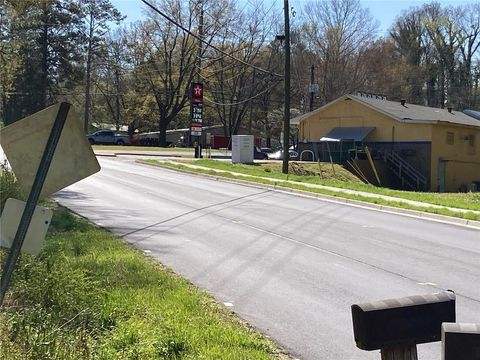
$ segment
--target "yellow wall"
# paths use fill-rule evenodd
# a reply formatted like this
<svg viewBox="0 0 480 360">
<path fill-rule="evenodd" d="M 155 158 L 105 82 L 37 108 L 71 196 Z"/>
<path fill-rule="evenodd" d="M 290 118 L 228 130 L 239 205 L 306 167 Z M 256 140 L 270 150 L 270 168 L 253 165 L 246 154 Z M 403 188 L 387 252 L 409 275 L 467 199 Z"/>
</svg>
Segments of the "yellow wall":
<svg viewBox="0 0 480 360">
<path fill-rule="evenodd" d="M 480 181 L 480 128 L 439 124 L 433 127 L 433 135 L 431 159 L 431 174 L 432 190 L 437 191 L 439 183 L 439 160 L 446 160 L 445 179 L 445 191 L 452 192 L 458 191 L 462 185 L 469 188 L 473 181 Z M 453 144 L 447 144 L 447 132 L 453 133 Z M 470 141 L 465 138 L 471 135 L 475 136 L 473 146 L 470 145 Z"/>
<path fill-rule="evenodd" d="M 431 163 L 430 168 L 431 184 L 430 191 L 438 191 L 438 180 L 439 162 L 440 158 L 446 160 L 445 191 L 457 192 L 462 184 L 470 187 L 472 181 L 480 181 L 480 128 L 449 124 L 430 124 L 426 125 L 411 123 L 402 123 L 353 100 L 343 99 L 320 111 L 312 113 L 310 117 L 299 123 L 299 140 L 318 141 L 335 127 L 375 127 L 374 131 L 366 138 L 366 142 L 385 141 L 431 141 Z M 446 139 L 448 132 L 454 132 L 454 145 L 448 145 Z M 473 147 L 469 146 L 469 142 L 465 137 L 473 134 L 475 138 Z"/>
<path fill-rule="evenodd" d="M 336 103 L 317 113 L 313 113 L 311 117 L 299 123 L 299 140 L 318 141 L 331 130 L 336 127 L 375 127 L 375 130 L 367 137 L 366 141 L 431 141 L 431 125 L 411 124 L 402 123 L 393 119 L 388 116 L 376 111 L 353 100 L 341 100 Z"/>
</svg>

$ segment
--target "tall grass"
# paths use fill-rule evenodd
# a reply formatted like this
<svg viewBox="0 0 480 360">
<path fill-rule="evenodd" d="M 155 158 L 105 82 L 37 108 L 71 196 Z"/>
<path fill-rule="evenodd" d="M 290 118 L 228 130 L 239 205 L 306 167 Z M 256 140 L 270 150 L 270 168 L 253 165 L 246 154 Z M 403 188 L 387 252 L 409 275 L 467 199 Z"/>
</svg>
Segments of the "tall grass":
<svg viewBox="0 0 480 360">
<path fill-rule="evenodd" d="M 284 358 L 271 342 L 245 325 L 226 310 L 218 306 L 211 297 L 196 288 L 155 261 L 148 258 L 108 232 L 94 227 L 64 210 L 55 210 L 46 244 L 37 257 L 22 255 L 16 269 L 6 305 L 0 312 L 0 359 L 236 359 L 261 359 Z"/>
</svg>

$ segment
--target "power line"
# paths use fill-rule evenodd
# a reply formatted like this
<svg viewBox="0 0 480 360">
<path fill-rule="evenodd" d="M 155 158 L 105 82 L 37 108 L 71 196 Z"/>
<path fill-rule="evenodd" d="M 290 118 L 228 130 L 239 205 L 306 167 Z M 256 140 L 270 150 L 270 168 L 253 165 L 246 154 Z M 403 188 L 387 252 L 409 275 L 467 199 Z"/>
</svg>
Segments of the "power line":
<svg viewBox="0 0 480 360">
<path fill-rule="evenodd" d="M 216 17 L 212 15 L 206 10 L 204 10 L 204 13 L 209 16 L 212 20 L 227 32 L 232 34 L 234 38 L 237 38 L 241 42 L 245 42 L 246 40 L 240 36 L 235 32 L 229 29 L 226 25 L 227 25 L 227 21 L 225 23 L 221 23 Z M 245 15 L 244 13 L 249 3 L 254 6 L 254 10 L 260 9 L 249 1 L 247 1 L 244 7 L 239 13 L 239 14 L 235 17 L 240 18 Z M 269 9 L 265 12 L 263 17 L 266 18 L 270 13 L 275 5 L 273 2 Z M 194 5 L 193 6 L 197 7 L 199 5 L 193 1 L 195 0 L 190 0 L 190 3 Z M 265 38 L 262 42 L 263 45 L 266 41 Z M 229 18 L 228 22 L 233 20 Z"/>
<path fill-rule="evenodd" d="M 217 51 L 218 51 L 224 55 L 229 57 L 245 65 L 255 69 L 261 72 L 266 73 L 270 75 L 284 78 L 284 75 L 278 74 L 261 68 L 237 58 L 230 54 L 220 49 L 204 40 L 174 20 L 170 18 L 170 17 L 159 10 L 154 6 L 145 0 L 139 0 L 170 22 L 198 40 Z"/>
<path fill-rule="evenodd" d="M 268 88 L 257 94 L 241 101 L 233 103 L 218 103 L 205 97 L 203 98 L 208 102 L 218 106 L 232 106 L 239 105 L 244 103 L 249 102 L 254 99 L 260 96 L 273 89 L 279 82 L 277 82 Z"/>
</svg>

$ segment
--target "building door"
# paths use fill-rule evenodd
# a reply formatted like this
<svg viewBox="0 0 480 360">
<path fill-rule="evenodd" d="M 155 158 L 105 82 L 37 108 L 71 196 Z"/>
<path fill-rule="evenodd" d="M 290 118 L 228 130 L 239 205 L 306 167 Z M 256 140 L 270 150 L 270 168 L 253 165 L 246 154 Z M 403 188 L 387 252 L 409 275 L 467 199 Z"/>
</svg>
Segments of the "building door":
<svg viewBox="0 0 480 360">
<path fill-rule="evenodd" d="M 446 176 L 446 163 L 448 163 L 444 160 L 439 160 L 438 173 L 438 191 L 441 192 L 445 192 L 446 186 L 445 182 Z"/>
</svg>

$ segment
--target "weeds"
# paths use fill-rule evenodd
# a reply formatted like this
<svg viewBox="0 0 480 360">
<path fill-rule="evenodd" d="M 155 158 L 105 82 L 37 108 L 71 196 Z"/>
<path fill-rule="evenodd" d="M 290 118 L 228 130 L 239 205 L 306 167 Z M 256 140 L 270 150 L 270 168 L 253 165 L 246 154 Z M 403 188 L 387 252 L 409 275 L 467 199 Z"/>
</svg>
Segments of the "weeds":
<svg viewBox="0 0 480 360">
<path fill-rule="evenodd" d="M 20 187 L 13 173 L 10 169 L 7 162 L 5 161 L 0 164 L 0 215 L 3 210 L 6 200 L 9 198 L 23 199 L 23 195 L 21 191 Z"/>
<path fill-rule="evenodd" d="M 22 255 L 16 269 L 6 306 L 0 310 L 0 360 L 25 359 L 235 359 L 261 359 L 284 358 L 269 341 L 245 326 L 218 305 L 208 296 L 153 260 L 146 259 L 141 252 L 133 249 L 108 232 L 93 227 L 83 220 L 61 209 L 56 209 L 44 247 L 37 257 Z M 5 255 L 5 251 L 0 250 L 0 255 Z"/>
</svg>

